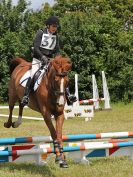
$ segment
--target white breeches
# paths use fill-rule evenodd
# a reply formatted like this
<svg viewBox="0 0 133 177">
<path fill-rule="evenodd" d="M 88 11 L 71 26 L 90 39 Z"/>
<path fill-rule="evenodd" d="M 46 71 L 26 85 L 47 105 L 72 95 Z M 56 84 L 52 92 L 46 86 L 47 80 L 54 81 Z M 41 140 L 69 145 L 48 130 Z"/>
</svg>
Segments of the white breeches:
<svg viewBox="0 0 133 177">
<path fill-rule="evenodd" d="M 32 79 L 34 75 L 39 68 L 40 68 L 41 64 L 41 63 L 38 59 L 34 58 L 33 58 L 32 62 L 32 66 L 30 74 L 30 75 Z"/>
</svg>

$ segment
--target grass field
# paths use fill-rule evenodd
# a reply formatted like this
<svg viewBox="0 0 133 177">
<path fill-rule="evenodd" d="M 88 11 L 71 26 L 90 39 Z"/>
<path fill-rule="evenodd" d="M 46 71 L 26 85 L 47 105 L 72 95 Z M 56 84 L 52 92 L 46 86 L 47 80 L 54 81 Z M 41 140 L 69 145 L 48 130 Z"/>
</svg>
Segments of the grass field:
<svg viewBox="0 0 133 177">
<path fill-rule="evenodd" d="M 0 164 L 0 177 L 32 177 L 34 174 L 34 177 L 93 177 L 133 177 L 133 162 L 126 157 L 92 158 L 90 160 L 92 164 L 88 165 L 74 164 L 73 160 L 68 159 L 69 167 L 68 169 L 62 169 L 57 166 L 54 162 L 54 158 L 53 155 L 49 161 L 48 159 L 48 165 L 43 167 L 33 165 L 35 164 L 27 163 L 20 164 L 10 163 Z M 63 130 L 63 134 L 69 134 L 92 133 L 108 132 L 129 131 L 133 131 L 133 103 L 126 105 L 120 104 L 116 104 L 112 105 L 112 111 L 106 111 L 96 112 L 94 117 L 90 122 L 86 122 L 81 118 L 77 118 L 66 120 L 64 124 Z M 41 121 L 26 120 L 24 119 L 22 124 L 19 128 L 15 129 L 11 128 L 7 129 L 3 127 L 3 124 L 6 120 L 6 118 L 0 118 L 1 128 L 0 137 L 15 137 L 30 136 L 49 135 L 49 132 L 45 124 Z M 27 116 L 32 116 L 41 117 L 41 115 L 35 112 L 25 108 L 24 115 Z M 0 114 L 8 114 L 8 110 L 0 110 Z M 17 114 L 17 110 L 15 110 L 13 114 Z"/>
</svg>

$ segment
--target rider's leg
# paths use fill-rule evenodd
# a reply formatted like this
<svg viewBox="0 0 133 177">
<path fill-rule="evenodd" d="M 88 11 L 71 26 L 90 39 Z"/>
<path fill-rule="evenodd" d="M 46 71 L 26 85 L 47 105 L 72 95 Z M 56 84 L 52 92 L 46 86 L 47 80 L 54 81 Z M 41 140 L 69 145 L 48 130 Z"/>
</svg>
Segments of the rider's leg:
<svg viewBox="0 0 133 177">
<path fill-rule="evenodd" d="M 74 104 L 72 103 L 77 101 L 77 100 L 76 96 L 72 94 L 70 94 L 69 86 L 67 86 L 66 91 L 67 104 L 69 105 Z"/>
<path fill-rule="evenodd" d="M 33 57 L 31 72 L 30 73 L 30 77 L 29 77 L 27 82 L 26 85 L 24 94 L 24 98 L 23 96 L 21 103 L 23 107 L 24 106 L 28 104 L 29 100 L 30 88 L 32 79 L 37 70 L 40 68 L 41 64 L 41 63 L 38 59 L 34 58 Z"/>
<path fill-rule="evenodd" d="M 27 82 L 26 85 L 24 95 L 22 99 L 21 104 L 23 107 L 28 104 L 29 100 L 30 87 L 31 83 L 31 77 L 29 77 Z"/>
</svg>

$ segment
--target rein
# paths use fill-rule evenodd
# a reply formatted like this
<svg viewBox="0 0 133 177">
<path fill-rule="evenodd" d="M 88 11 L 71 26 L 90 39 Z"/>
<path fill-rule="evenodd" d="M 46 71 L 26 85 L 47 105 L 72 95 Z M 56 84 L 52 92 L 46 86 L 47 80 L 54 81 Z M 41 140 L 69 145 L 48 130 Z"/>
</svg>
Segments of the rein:
<svg viewBox="0 0 133 177">
<path fill-rule="evenodd" d="M 36 65 L 40 63 L 41 63 L 41 61 L 33 64 L 20 65 L 20 67 L 31 66 L 32 68 L 32 65 Z"/>
</svg>

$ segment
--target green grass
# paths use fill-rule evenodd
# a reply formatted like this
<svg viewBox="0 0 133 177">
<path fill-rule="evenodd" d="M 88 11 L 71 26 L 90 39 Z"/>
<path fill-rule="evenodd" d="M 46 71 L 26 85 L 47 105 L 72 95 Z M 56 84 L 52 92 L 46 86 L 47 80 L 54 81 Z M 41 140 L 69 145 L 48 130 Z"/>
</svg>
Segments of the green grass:
<svg viewBox="0 0 133 177">
<path fill-rule="evenodd" d="M 68 159 L 69 167 L 68 169 L 62 169 L 57 166 L 54 162 L 54 158 L 52 155 L 52 159 L 48 160 L 48 165 L 43 167 L 41 166 L 36 166 L 30 163 L 19 163 L 21 164 L 13 163 L 8 163 L 0 164 L 0 177 L 32 177 L 34 174 L 34 177 L 92 177 L 133 177 L 133 161 L 125 157 L 92 158 L 90 159 L 91 165 L 75 164 L 72 159 Z M 108 132 L 127 131 L 133 131 L 133 104 L 125 105 L 121 103 L 119 104 L 114 104 L 112 107 L 112 111 L 106 111 L 96 112 L 94 117 L 91 121 L 85 122 L 83 118 L 75 118 L 64 121 L 63 134 L 69 134 L 92 133 Z M 3 128 L 3 124 L 6 120 L 6 118 L 0 118 L 1 128 L 0 137 L 15 137 L 30 136 L 49 135 L 49 132 L 44 122 L 42 121 L 38 121 L 28 120 L 24 119 L 22 124 L 19 128 L 15 129 L 11 128 L 9 129 Z M 31 116 L 41 117 L 41 115 L 29 109 L 25 109 L 24 115 Z M 8 110 L 0 110 L 0 114 L 8 114 Z M 14 114 L 17 114 L 17 111 L 15 110 Z"/>
</svg>

